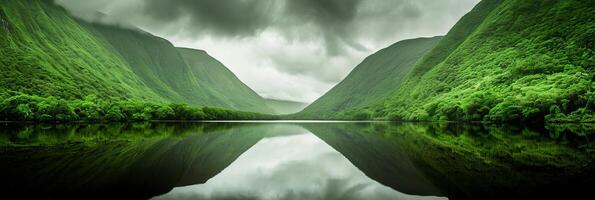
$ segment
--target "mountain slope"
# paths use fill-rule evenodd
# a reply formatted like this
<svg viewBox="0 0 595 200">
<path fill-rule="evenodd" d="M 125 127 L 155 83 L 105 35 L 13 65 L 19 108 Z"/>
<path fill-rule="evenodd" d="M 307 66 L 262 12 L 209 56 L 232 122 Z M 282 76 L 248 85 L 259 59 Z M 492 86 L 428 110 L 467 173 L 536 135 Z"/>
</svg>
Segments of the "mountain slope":
<svg viewBox="0 0 595 200">
<path fill-rule="evenodd" d="M 50 1 L 36 0 L 26 1 L 0 1 L 0 65 L 2 73 L 0 73 L 0 88 L 4 91 L 11 91 L 44 96 L 50 95 L 68 99 L 79 98 L 92 94 L 104 97 L 144 98 L 160 100 L 159 96 L 153 93 L 134 73 L 124 60 L 107 48 L 105 42 L 92 36 L 86 28 L 82 26 L 63 9 L 54 5 Z"/>
<path fill-rule="evenodd" d="M 272 113 L 272 109 L 266 106 L 266 100 L 259 95 L 249 87 L 242 82 L 227 68 L 220 62 L 209 55 L 205 51 L 185 48 L 179 48 L 177 49 L 190 68 L 195 78 L 200 85 L 208 91 L 205 93 L 209 96 L 204 100 L 211 105 L 215 105 L 228 107 L 243 110 L 263 112 L 268 113 Z"/>
<path fill-rule="evenodd" d="M 440 41 L 441 37 L 436 37 L 432 38 L 422 38 L 402 41 L 394 44 L 368 57 L 360 64 L 340 83 L 305 109 L 298 115 L 308 118 L 342 118 L 336 114 L 342 112 L 347 112 L 378 104 L 388 98 L 394 88 L 401 84 L 405 77 L 412 69 L 416 61 L 429 51 Z"/>
<path fill-rule="evenodd" d="M 266 98 L 267 106 L 270 108 L 274 110 L 275 114 L 283 115 L 286 114 L 291 114 L 296 113 L 301 111 L 309 105 L 307 103 L 290 101 L 285 100 L 267 99 Z"/>
<path fill-rule="evenodd" d="M 81 22 L 81 24 L 86 24 L 87 28 L 93 32 L 96 37 L 105 40 L 116 54 L 121 56 L 132 69 L 137 76 L 159 95 L 167 98 L 167 100 L 175 102 L 189 102 L 195 104 L 205 100 L 200 88 L 191 71 L 173 45 L 168 41 L 141 31 L 122 28 L 115 26 Z"/>
<path fill-rule="evenodd" d="M 595 29 L 595 15 L 592 11 L 593 1 L 585 0 L 566 1 L 562 0 L 533 1 L 513 0 L 484 0 L 466 16 L 462 18 L 436 48 L 417 64 L 405 83 L 397 88 L 392 98 L 385 103 L 383 115 L 394 120 L 475 120 L 519 122 L 568 121 L 594 121 L 595 98 L 594 89 L 595 71 L 594 67 L 595 59 L 593 53 Z"/>
<path fill-rule="evenodd" d="M 187 53 L 191 50 L 179 50 L 168 41 L 145 32 L 116 26 L 83 22 L 72 17 L 62 8 L 53 4 L 52 0 L 27 0 L 23 1 L 0 1 L 0 70 L 0 97 L 12 96 L 21 93 L 45 97 L 52 96 L 62 99 L 81 99 L 89 95 L 95 95 L 103 99 L 126 99 L 165 103 L 185 103 L 197 106 L 215 106 L 248 111 L 265 112 L 272 112 L 261 97 L 244 84 L 220 63 L 213 58 L 203 53 Z"/>
<path fill-rule="evenodd" d="M 97 24 L 86 25 L 99 37 L 104 38 L 128 63 L 137 75 L 158 94 L 169 101 L 209 106 L 216 106 L 249 111 L 266 112 L 271 112 L 265 104 L 265 100 L 239 80 L 234 74 L 218 61 L 201 50 L 178 48 L 174 47 L 169 41 L 138 30 L 132 30 L 113 26 Z"/>
</svg>

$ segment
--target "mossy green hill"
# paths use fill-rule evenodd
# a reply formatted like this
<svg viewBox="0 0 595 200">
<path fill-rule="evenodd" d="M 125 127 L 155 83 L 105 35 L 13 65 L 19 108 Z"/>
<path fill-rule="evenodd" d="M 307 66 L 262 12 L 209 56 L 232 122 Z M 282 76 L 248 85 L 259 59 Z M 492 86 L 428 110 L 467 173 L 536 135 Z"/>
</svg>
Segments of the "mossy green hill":
<svg viewBox="0 0 595 200">
<path fill-rule="evenodd" d="M 239 109 L 270 113 L 274 113 L 274 109 L 270 108 L 267 104 L 267 100 L 261 97 L 249 87 L 238 79 L 235 74 L 234 74 L 219 61 L 209 55 L 206 51 L 184 48 L 178 48 L 178 51 L 182 56 L 186 62 L 191 68 L 192 72 L 200 86 L 206 90 L 205 94 L 207 94 L 203 101 L 208 103 L 210 105 L 216 105 Z"/>
<path fill-rule="evenodd" d="M 352 117 L 356 115 L 380 119 L 424 121 L 429 120 L 521 122 L 594 122 L 595 96 L 593 80 L 595 80 L 595 58 L 593 54 L 595 27 L 595 15 L 593 11 L 593 2 L 588 0 L 542 0 L 536 1 L 514 0 L 483 0 L 469 13 L 461 19 L 436 47 L 418 61 L 402 83 L 393 89 L 390 96 L 379 105 L 367 104 L 368 108 L 357 106 L 349 107 L 358 110 L 344 116 L 340 114 L 329 117 L 334 118 Z"/>
<path fill-rule="evenodd" d="M 436 45 L 440 41 L 441 37 L 434 37 L 432 38 L 420 38 L 398 42 L 369 56 L 350 73 L 343 81 L 333 88 L 323 96 L 310 105 L 299 114 L 300 118 L 318 118 L 322 119 L 329 118 L 369 118 L 370 112 L 366 111 L 360 112 L 358 111 L 372 107 L 381 105 L 384 100 L 390 97 L 393 90 L 403 82 L 417 61 Z"/>
<path fill-rule="evenodd" d="M 22 1 L 0 1 L 0 51 L 1 55 L 0 96 L 8 97 L 19 93 L 44 97 L 51 96 L 68 100 L 82 99 L 92 94 L 102 99 L 118 99 L 168 103 L 184 103 L 197 106 L 215 106 L 239 110 L 262 112 L 273 112 L 267 106 L 265 100 L 240 81 L 237 77 L 222 64 L 202 51 L 176 48 L 169 41 L 142 31 L 115 26 L 84 22 L 74 18 L 62 8 L 56 5 L 50 0 L 26 0 Z"/>
<path fill-rule="evenodd" d="M 0 76 L 0 87 L 4 92 L 11 91 L 44 96 L 55 96 L 68 99 L 81 98 L 90 94 L 95 94 L 102 97 L 115 97 L 163 100 L 149 88 L 133 71 L 123 58 L 114 54 L 108 43 L 100 38 L 94 37 L 87 28 L 83 26 L 76 20 L 68 15 L 65 10 L 52 4 L 51 1 L 32 0 L 24 1 L 0 1 L 0 8 L 0 54 L 1 71 Z"/>
<path fill-rule="evenodd" d="M 580 122 L 594 122 L 595 97 L 593 80 L 595 79 L 595 58 L 593 54 L 595 27 L 595 15 L 592 10 L 594 2 L 587 0 L 547 0 L 535 1 L 513 0 L 484 0 L 457 24 L 432 52 L 427 55 L 418 63 L 406 82 L 397 89 L 392 98 L 385 102 L 383 115 L 393 119 L 416 120 L 450 120 L 520 122 L 561 122 L 565 121 Z"/>
</svg>

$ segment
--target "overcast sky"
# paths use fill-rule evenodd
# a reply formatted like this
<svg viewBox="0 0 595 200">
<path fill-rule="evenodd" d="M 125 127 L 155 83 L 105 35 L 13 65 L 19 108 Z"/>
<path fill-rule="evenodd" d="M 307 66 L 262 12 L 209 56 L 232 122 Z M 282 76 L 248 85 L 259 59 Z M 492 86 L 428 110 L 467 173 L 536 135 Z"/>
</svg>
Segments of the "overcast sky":
<svg viewBox="0 0 595 200">
<path fill-rule="evenodd" d="M 54 0 L 82 19 L 115 24 L 130 24 L 167 39 L 177 46 L 203 49 L 230 68 L 239 78 L 263 97 L 306 102 L 312 102 L 339 82 L 358 64 L 367 56 L 398 41 L 412 38 L 444 35 L 466 13 L 480 0 L 95 0 L 91 1 L 71 0 Z M 97 11 L 107 14 L 109 17 L 98 18 Z"/>
</svg>

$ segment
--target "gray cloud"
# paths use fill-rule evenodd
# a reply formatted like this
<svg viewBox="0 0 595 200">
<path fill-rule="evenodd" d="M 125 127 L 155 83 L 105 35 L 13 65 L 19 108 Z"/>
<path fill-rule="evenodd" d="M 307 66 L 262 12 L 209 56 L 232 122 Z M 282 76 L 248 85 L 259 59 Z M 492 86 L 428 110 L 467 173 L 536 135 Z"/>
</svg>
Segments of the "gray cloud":
<svg viewBox="0 0 595 200">
<path fill-rule="evenodd" d="M 284 24 L 289 27 L 294 26 L 297 24 L 312 24 L 321 34 L 324 39 L 327 53 L 331 55 L 337 55 L 342 53 L 342 46 L 345 45 L 360 50 L 366 50 L 366 48 L 352 39 L 353 22 L 355 21 L 358 14 L 358 9 L 362 2 L 361 0 L 290 0 L 286 2 L 286 13 L 292 23 Z"/>
<path fill-rule="evenodd" d="M 185 28 L 193 34 L 197 32 L 209 32 L 231 37 L 246 36 L 251 36 L 257 33 L 271 24 L 273 20 L 272 13 L 275 9 L 277 1 L 271 0 L 242 0 L 236 1 L 222 0 L 179 0 L 175 1 L 167 0 L 147 0 L 143 6 L 144 15 L 149 17 L 156 22 L 165 23 L 169 23 L 174 22 L 180 24 L 180 28 Z"/>
<path fill-rule="evenodd" d="M 167 31 L 179 34 L 197 37 L 214 34 L 221 37 L 238 38 L 254 36 L 266 29 L 275 29 L 287 32 L 284 36 L 290 39 L 303 39 L 304 34 L 309 35 L 306 39 L 314 37 L 322 38 L 328 54 L 337 55 L 341 53 L 345 47 L 361 50 L 367 49 L 353 39 L 353 23 L 356 19 L 362 0 L 223 0 L 145 0 L 102 0 L 94 1 L 56 0 L 57 3 L 66 7 L 76 15 L 86 20 L 125 24 L 133 24 L 152 29 L 158 27 Z M 99 11 L 107 13 L 109 17 L 95 15 L 93 11 Z M 294 29 L 298 29 L 299 35 L 289 33 L 297 31 Z"/>
<path fill-rule="evenodd" d="M 236 0 L 179 0 L 175 1 L 167 0 L 148 0 L 142 5 L 144 14 L 162 25 L 166 25 L 175 22 L 178 30 L 183 30 L 188 34 L 209 33 L 227 37 L 247 37 L 256 35 L 266 29 L 273 29 L 289 31 L 296 31 L 303 36 L 305 30 L 310 35 L 307 39 L 314 37 L 322 37 L 326 52 L 330 55 L 339 55 L 346 46 L 360 50 L 366 50 L 366 48 L 356 42 L 352 37 L 353 22 L 355 22 L 361 0 Z M 286 34 L 285 37 L 289 39 L 297 39 L 295 34 Z"/>
<path fill-rule="evenodd" d="M 340 81 L 349 71 L 370 54 L 403 39 L 441 35 L 445 35 L 461 16 L 470 10 L 480 0 L 271 0 L 95 0 L 91 1 L 71 0 L 56 0 L 54 1 L 82 19 L 120 25 L 133 25 L 172 41 L 175 45 L 206 50 L 220 60 L 256 91 L 269 97 L 302 101 L 313 101 L 327 90 L 329 83 L 334 84 Z M 256 73 L 252 71 L 266 71 L 270 74 Z M 97 11 L 107 14 L 97 16 Z M 289 84 L 289 80 L 298 82 Z M 284 91 L 275 91 L 282 87 Z"/>
</svg>

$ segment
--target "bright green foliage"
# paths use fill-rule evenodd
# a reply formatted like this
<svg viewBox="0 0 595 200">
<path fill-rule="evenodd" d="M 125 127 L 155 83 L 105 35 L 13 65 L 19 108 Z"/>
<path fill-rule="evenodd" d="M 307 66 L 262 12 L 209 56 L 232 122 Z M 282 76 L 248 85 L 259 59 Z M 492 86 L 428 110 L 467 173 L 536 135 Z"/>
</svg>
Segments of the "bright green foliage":
<svg viewBox="0 0 595 200">
<path fill-rule="evenodd" d="M 406 83 L 397 89 L 393 98 L 386 102 L 385 108 L 390 114 L 391 119 L 408 120 L 446 120 L 520 122 L 571 121 L 594 122 L 593 113 L 595 104 L 593 80 L 595 76 L 593 48 L 593 36 L 595 32 L 595 16 L 592 11 L 592 1 L 584 0 L 571 1 L 555 0 L 550 1 L 492 0 L 485 0 L 458 23 L 455 27 L 441 42 L 439 46 L 430 53 L 418 64 Z M 486 16 L 479 26 L 475 26 L 478 16 Z M 467 33 L 467 37 L 460 37 L 462 32 Z M 447 45 L 457 43 L 461 45 Z M 447 56 L 441 55 L 447 52 Z"/>
<path fill-rule="evenodd" d="M 326 94 L 297 115 L 301 118 L 337 118 L 372 119 L 372 112 L 365 110 L 372 105 L 381 104 L 383 100 L 389 97 L 393 89 L 400 85 L 418 60 L 438 43 L 441 37 L 435 37 L 433 38 L 422 38 L 402 41 L 398 42 L 387 48 L 383 49 L 367 58 L 352 71 L 349 76 Z"/>
<path fill-rule="evenodd" d="M 87 24 L 90 30 L 94 30 L 97 37 L 104 38 L 120 56 L 124 57 L 137 76 L 159 95 L 171 102 L 184 103 L 212 106 L 219 106 L 242 110 L 265 112 L 271 112 L 265 105 L 264 99 L 239 80 L 235 75 L 220 62 L 208 55 L 205 51 L 175 47 L 168 41 L 141 31 L 100 24 Z"/>
<path fill-rule="evenodd" d="M 201 92 L 199 87 L 190 70 L 174 46 L 168 41 L 163 39 L 138 30 L 127 29 L 109 25 L 91 24 L 80 22 L 93 32 L 96 38 L 102 38 L 109 46 L 115 54 L 119 55 L 124 59 L 134 72 L 134 74 L 159 95 L 170 101 L 181 102 L 189 102 L 196 103 L 203 99 L 204 92 Z"/>
<path fill-rule="evenodd" d="M 147 98 L 158 100 L 161 99 L 149 90 L 135 75 L 123 59 L 114 55 L 110 49 L 106 48 L 106 42 L 92 36 L 88 30 L 67 14 L 65 10 L 52 4 L 50 0 L 28 0 L 24 1 L 0 1 L 0 8 L 0 76 L 0 89 L 44 96 L 50 95 L 68 99 L 79 99 L 87 95 L 94 94 L 103 97 Z"/>
<path fill-rule="evenodd" d="M 101 100 L 153 102 L 157 104 L 170 103 L 182 103 L 197 106 L 214 106 L 256 112 L 272 112 L 266 105 L 265 100 L 245 85 L 223 65 L 202 51 L 176 48 L 166 40 L 141 31 L 106 25 L 92 24 L 74 19 L 64 9 L 53 4 L 53 0 L 26 0 L 22 1 L 0 1 L 0 68 L 0 100 L 22 94 L 50 97 L 72 101 L 92 95 Z M 78 115 L 90 120 L 95 119 L 97 114 L 93 105 L 76 105 L 83 110 Z M 133 117 L 139 120 L 151 118 L 144 114 L 138 114 Z M 118 118 L 117 114 L 113 108 L 113 117 Z"/>
<path fill-rule="evenodd" d="M 513 0 L 483 0 L 471 12 L 462 18 L 437 46 L 417 62 L 405 81 L 395 87 L 390 97 L 381 105 L 366 103 L 368 107 L 349 104 L 345 107 L 356 109 L 339 118 L 349 118 L 366 116 L 364 112 L 374 112 L 373 118 L 380 119 L 418 121 L 434 121 L 438 120 L 459 121 L 527 122 L 537 123 L 548 122 L 594 122 L 595 99 L 593 79 L 595 80 L 595 58 L 593 53 L 595 29 L 595 15 L 593 11 L 593 2 L 588 0 L 559 0 L 537 1 Z M 364 83 L 376 80 L 377 76 L 367 75 L 368 79 L 358 80 L 357 83 Z M 325 98 L 350 99 L 345 95 Z"/>
<path fill-rule="evenodd" d="M 419 61 L 414 71 L 413 75 L 420 75 L 431 69 L 431 67 L 438 64 L 448 57 L 450 53 L 462 44 L 477 28 L 483 22 L 493 9 L 494 9 L 500 4 L 501 0 L 483 0 L 471 11 L 465 15 L 433 49 Z"/>
<path fill-rule="evenodd" d="M 120 100 L 106 101 L 99 99 L 95 96 L 88 96 L 81 100 L 72 100 L 68 101 L 54 97 L 43 97 L 21 94 L 6 99 L 0 102 L 0 120 L 24 121 L 58 122 L 81 121 L 87 121 L 91 122 L 102 121 L 136 121 L 159 120 L 209 120 L 256 119 L 276 119 L 275 116 L 246 112 L 234 111 L 222 108 L 212 107 L 194 107 L 183 104 L 170 104 L 150 103 L 132 100 Z"/>
</svg>

